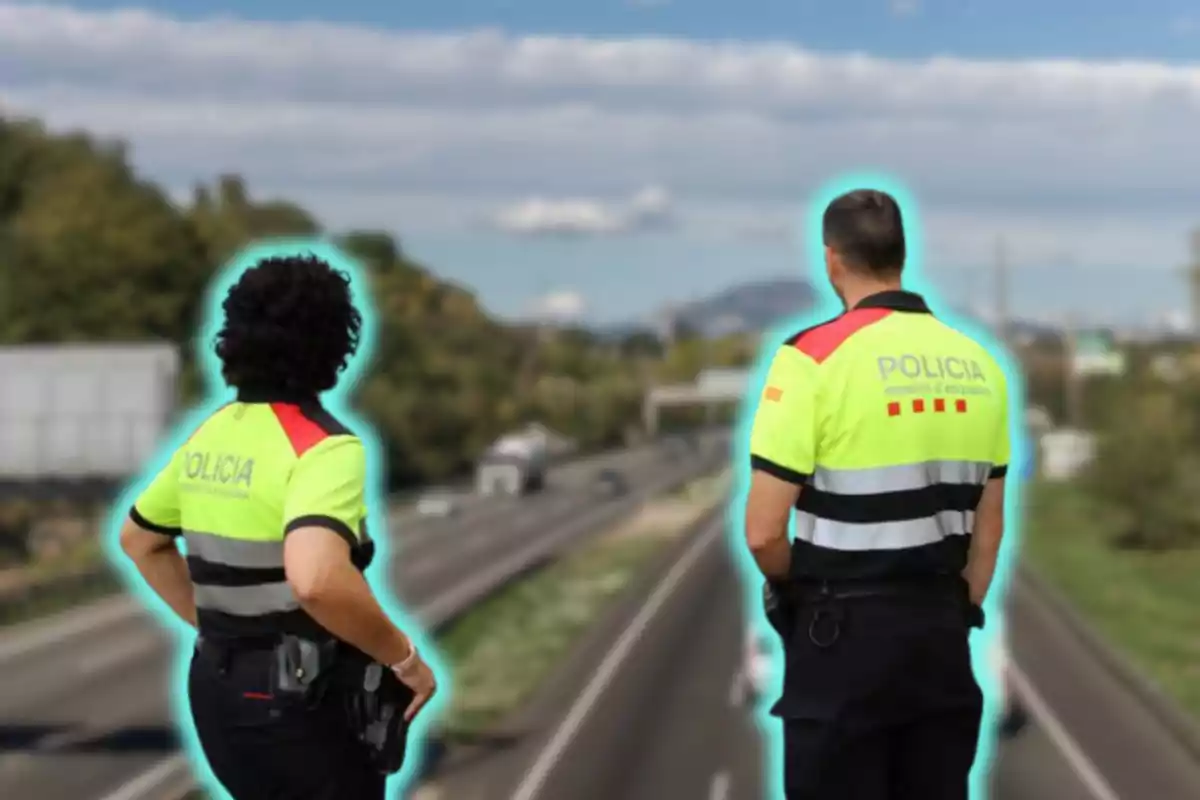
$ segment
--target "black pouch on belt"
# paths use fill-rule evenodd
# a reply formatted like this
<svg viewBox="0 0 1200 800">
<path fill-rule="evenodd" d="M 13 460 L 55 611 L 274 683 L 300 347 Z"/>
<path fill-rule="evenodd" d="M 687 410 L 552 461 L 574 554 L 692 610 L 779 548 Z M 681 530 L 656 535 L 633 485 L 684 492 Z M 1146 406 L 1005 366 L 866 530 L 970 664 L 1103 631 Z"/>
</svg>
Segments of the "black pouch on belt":
<svg viewBox="0 0 1200 800">
<path fill-rule="evenodd" d="M 278 696 L 301 698 L 313 705 L 321 701 L 329 681 L 329 676 L 337 658 L 338 643 L 334 641 L 318 642 L 291 635 L 285 635 L 275 647 L 271 681 L 272 693 Z"/>
<path fill-rule="evenodd" d="M 370 663 L 360 672 L 361 680 L 356 688 L 350 688 L 347 697 L 351 722 L 360 739 L 366 747 L 373 764 L 381 773 L 390 775 L 400 771 L 405 759 L 409 724 L 404 718 L 404 713 L 414 697 L 413 692 L 395 676 L 392 670 L 378 663 Z"/>
</svg>

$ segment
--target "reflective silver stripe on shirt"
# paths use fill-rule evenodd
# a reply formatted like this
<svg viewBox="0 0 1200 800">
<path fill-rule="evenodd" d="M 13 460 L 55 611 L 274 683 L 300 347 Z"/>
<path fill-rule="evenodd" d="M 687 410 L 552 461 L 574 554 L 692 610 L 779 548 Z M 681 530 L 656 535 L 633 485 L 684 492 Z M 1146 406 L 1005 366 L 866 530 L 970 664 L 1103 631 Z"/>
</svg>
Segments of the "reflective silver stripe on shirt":
<svg viewBox="0 0 1200 800">
<path fill-rule="evenodd" d="M 859 469 L 831 469 L 819 466 L 814 470 L 812 485 L 815 489 L 835 494 L 852 495 L 876 494 L 919 489 L 938 483 L 967 484 L 984 484 L 992 467 L 992 463 L 972 461 L 938 460 L 911 464 Z"/>
<path fill-rule="evenodd" d="M 194 585 L 195 603 L 199 609 L 218 611 L 237 616 L 258 616 L 276 612 L 284 612 L 299 609 L 299 604 L 290 586 L 285 582 L 250 586 L 232 586 Z"/>
<path fill-rule="evenodd" d="M 283 539 L 272 541 L 253 541 L 238 539 L 207 533 L 185 530 L 184 535 L 188 555 L 195 556 L 209 562 L 235 567 L 248 568 L 280 568 L 284 567 L 283 556 Z"/>
<path fill-rule="evenodd" d="M 944 511 L 934 516 L 912 520 L 877 523 L 848 523 L 819 518 L 807 513 L 798 513 L 796 521 L 796 538 L 818 546 L 841 551 L 893 550 L 918 547 L 939 542 L 949 536 L 970 534 L 973 530 L 975 511 Z"/>
</svg>

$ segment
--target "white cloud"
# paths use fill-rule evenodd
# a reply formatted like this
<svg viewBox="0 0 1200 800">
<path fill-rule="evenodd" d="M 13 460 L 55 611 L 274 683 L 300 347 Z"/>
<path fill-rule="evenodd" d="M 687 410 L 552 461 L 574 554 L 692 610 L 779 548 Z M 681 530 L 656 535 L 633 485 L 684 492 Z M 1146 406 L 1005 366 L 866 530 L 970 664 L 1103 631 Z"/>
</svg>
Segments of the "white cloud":
<svg viewBox="0 0 1200 800">
<path fill-rule="evenodd" d="M 228 17 L 186 22 L 149 11 L 86 11 L 0 2 L 0 106 L 42 116 L 55 128 L 78 127 L 131 140 L 138 163 L 174 187 L 225 170 L 240 170 L 259 191 L 304 197 L 322 216 L 338 215 L 340 199 L 367 197 L 395 207 L 422 196 L 450 199 L 440 210 L 487 208 L 514 196 L 612 198 L 652 177 L 672 189 L 685 235 L 709 235 L 709 226 L 695 223 L 706 207 L 790 206 L 831 175 L 862 166 L 884 167 L 913 187 L 927 212 L 930 251 L 988 254 L 992 237 L 973 242 L 965 231 L 1004 231 L 1060 253 L 1069 248 L 1083 264 L 1131 253 L 1146 263 L 1162 264 L 1181 253 L 1184 210 L 1200 206 L 1200 152 L 1191 141 L 1200 125 L 1200 66 L 1141 61 L 892 59 L 813 52 L 792 44 L 511 35 L 495 31 L 448 33 L 397 32 L 315 22 L 249 22 Z M 621 228 L 611 203 L 580 200 L 569 213 L 550 198 L 524 218 L 555 217 L 567 228 Z M 415 202 L 410 230 L 425 213 Z M 935 225 L 937 219 L 955 219 L 960 227 Z M 479 217 L 463 210 L 460 225 Z"/>
<path fill-rule="evenodd" d="M 492 221 L 494 226 L 504 232 L 521 235 L 609 235 L 631 233 L 665 227 L 673 221 L 670 195 L 661 187 L 651 186 L 643 189 L 623 203 L 609 204 L 593 199 L 550 199 L 535 197 L 505 208 L 495 214 Z"/>
<path fill-rule="evenodd" d="M 889 8 L 892 14 L 896 16 L 909 16 L 914 15 L 919 12 L 921 7 L 920 0 L 889 0 Z"/>
<path fill-rule="evenodd" d="M 586 301 L 582 294 L 576 291 L 563 289 L 550 292 L 538 298 L 530 306 L 530 316 L 536 319 L 549 321 L 568 322 L 579 320 L 587 309 Z"/>
</svg>

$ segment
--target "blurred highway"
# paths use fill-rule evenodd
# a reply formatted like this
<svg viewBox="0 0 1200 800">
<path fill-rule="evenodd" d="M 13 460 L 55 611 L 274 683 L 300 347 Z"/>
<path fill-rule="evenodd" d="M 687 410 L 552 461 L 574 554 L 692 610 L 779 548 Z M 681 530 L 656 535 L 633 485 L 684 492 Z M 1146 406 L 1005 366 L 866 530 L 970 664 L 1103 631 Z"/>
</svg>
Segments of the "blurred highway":
<svg viewBox="0 0 1200 800">
<path fill-rule="evenodd" d="M 71 612 L 58 619 L 4 634 L 0 657 L 0 798 L 19 800 L 136 800 L 154 797 L 185 775 L 171 729 L 167 679 L 173 650 L 167 638 L 129 598 L 120 597 Z M 397 544 L 392 572 L 398 592 L 428 625 L 441 623 L 560 547 L 616 521 L 647 496 L 725 462 L 725 434 L 705 436 L 699 458 L 671 456 L 661 444 L 610 454 L 554 469 L 545 492 L 522 499 L 471 501 L 454 517 L 392 525 Z M 589 479 L 603 467 L 625 471 L 634 490 L 625 496 L 599 502 L 589 488 Z"/>
<path fill-rule="evenodd" d="M 745 640 L 736 577 L 716 524 L 696 539 L 665 579 L 648 585 L 646 594 L 606 634 L 589 641 L 578 659 L 573 686 L 558 689 L 562 703 L 549 703 L 527 740 L 478 767 L 446 777 L 442 800 L 676 800 L 756 800 L 765 796 L 760 775 L 760 739 L 750 712 L 739 703 L 736 682 Z M 1200 767 L 1185 757 L 1111 679 L 1104 678 L 1071 637 L 1048 620 L 1024 587 L 1014 591 L 1011 619 L 1022 699 L 1034 715 L 1030 725 L 1002 746 L 992 771 L 992 800 L 1194 800 L 1200 796 Z"/>
</svg>

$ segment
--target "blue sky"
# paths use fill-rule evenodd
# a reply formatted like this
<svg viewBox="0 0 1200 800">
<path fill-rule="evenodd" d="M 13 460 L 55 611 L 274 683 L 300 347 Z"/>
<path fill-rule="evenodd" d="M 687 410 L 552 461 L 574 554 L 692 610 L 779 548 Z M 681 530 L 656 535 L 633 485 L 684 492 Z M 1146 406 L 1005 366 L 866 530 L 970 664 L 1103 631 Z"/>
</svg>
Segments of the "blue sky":
<svg viewBox="0 0 1200 800">
<path fill-rule="evenodd" d="M 397 232 L 407 250 L 440 275 L 473 287 L 487 307 L 506 315 L 550 313 L 607 322 L 637 317 L 747 279 L 809 273 L 795 231 L 808 192 L 840 173 L 866 167 L 887 172 L 911 187 L 921 205 L 928 273 L 956 303 L 990 305 L 987 271 L 999 235 L 1005 237 L 1014 265 L 1013 307 L 1025 317 L 1046 318 L 1074 312 L 1102 321 L 1145 322 L 1186 308 L 1177 268 L 1188 258 L 1186 232 L 1200 220 L 1200 152 L 1193 143 L 1200 116 L 1200 12 L 1177 0 L 1147 3 L 914 0 L 757 0 L 451 1 L 412 3 L 298 1 L 38 4 L 0 1 L 0 107 L 129 141 L 137 167 L 183 198 L 193 183 L 230 170 L 246 175 L 254 194 L 296 198 L 336 228 L 381 226 Z"/>
<path fill-rule="evenodd" d="M 1039 56 L 1130 57 L 1184 60 L 1195 57 L 1200 36 L 1200 9 L 1186 0 L 1150 0 L 1134 3 L 1111 0 L 1011 0 L 737 0 L 578 0 L 450 0 L 392 3 L 375 0 L 349 0 L 333 4 L 319 0 L 255 0 L 213 3 L 181 0 L 138 4 L 182 17 L 199 18 L 223 11 L 260 19 L 283 20 L 306 18 L 384 26 L 396 29 L 454 30 L 479 26 L 498 26 L 515 31 L 545 33 L 576 33 L 605 36 L 662 35 L 701 39 L 785 39 L 830 52 L 859 49 L 878 55 L 918 57 L 942 53 L 1001 58 Z M 127 2 L 72 2 L 77 8 L 108 9 L 126 7 Z"/>
</svg>

